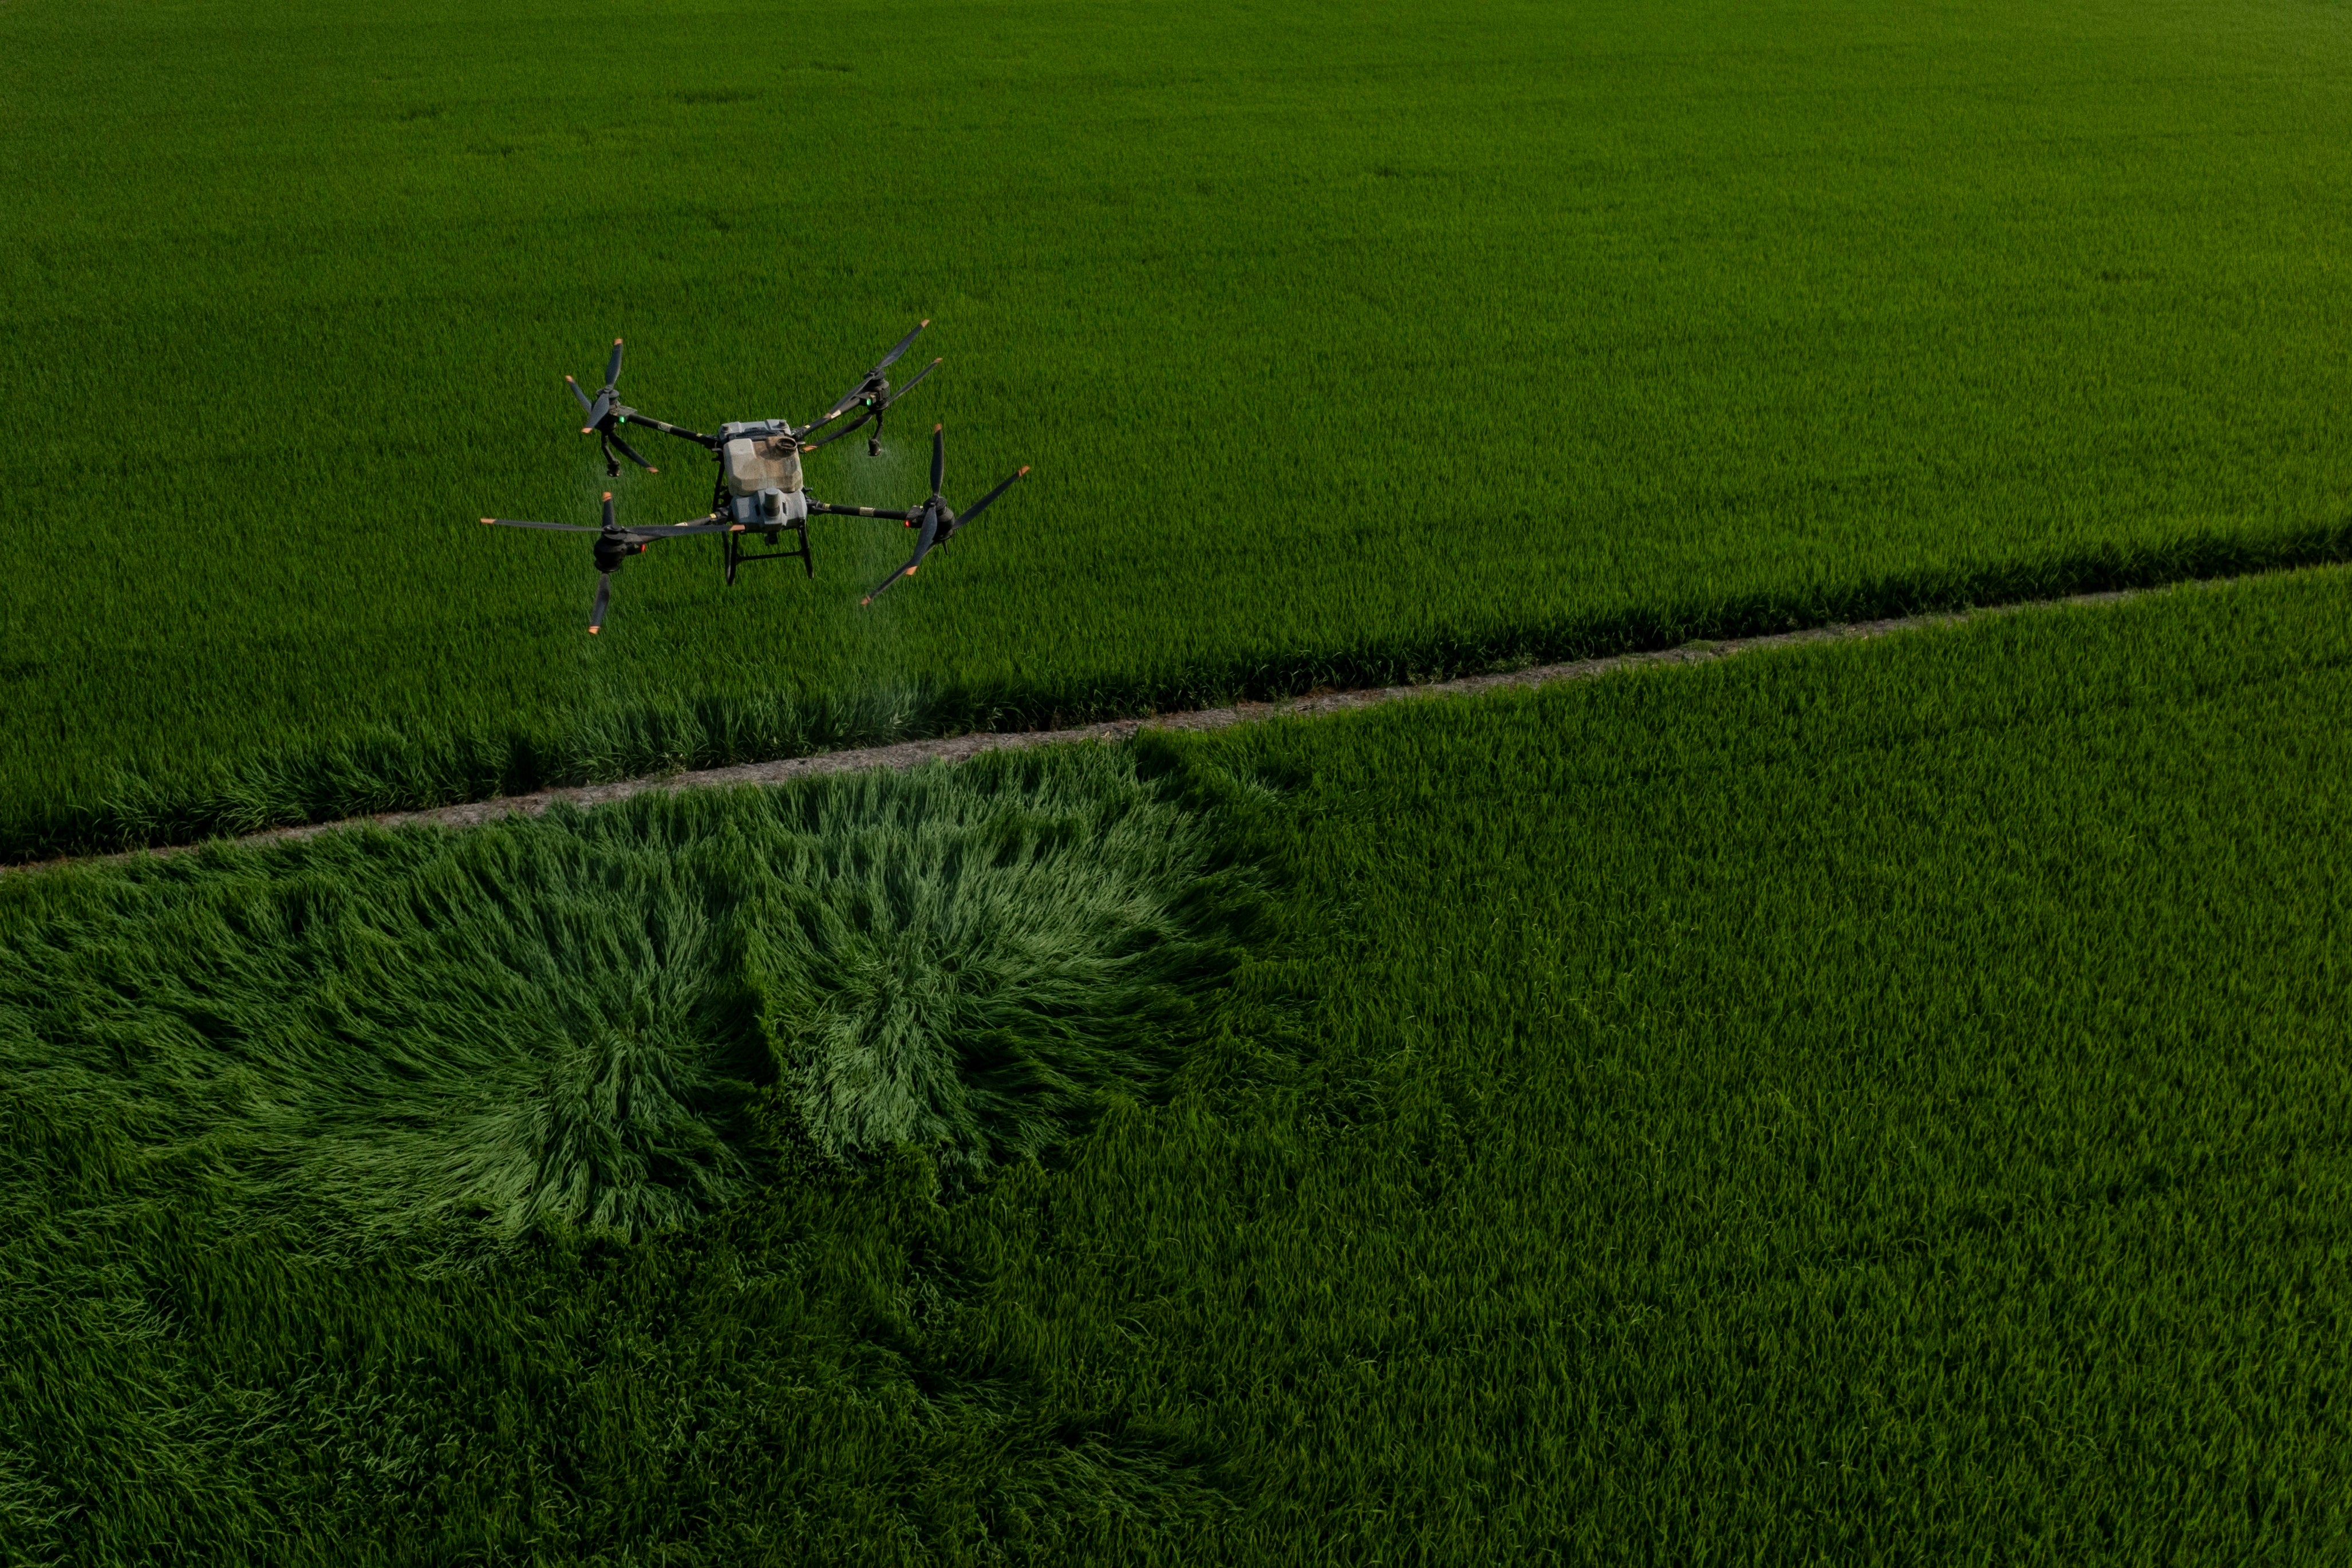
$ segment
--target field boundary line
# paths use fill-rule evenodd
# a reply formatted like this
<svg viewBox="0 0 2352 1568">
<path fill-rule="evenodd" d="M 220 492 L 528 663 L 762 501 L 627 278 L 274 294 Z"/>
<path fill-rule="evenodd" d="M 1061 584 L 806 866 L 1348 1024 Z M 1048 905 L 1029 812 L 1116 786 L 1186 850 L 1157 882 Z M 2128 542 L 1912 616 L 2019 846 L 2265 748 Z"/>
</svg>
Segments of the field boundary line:
<svg viewBox="0 0 2352 1568">
<path fill-rule="evenodd" d="M 413 826 L 471 827 L 511 817 L 541 815 L 561 803 L 587 810 L 652 791 L 778 784 L 819 775 L 886 768 L 903 770 L 930 761 L 958 762 L 989 752 L 1082 741 L 1122 742 L 1147 729 L 1212 731 L 1239 724 L 1343 713 L 1409 699 L 1531 689 L 1644 668 L 1695 664 L 1819 643 L 1854 641 L 2035 610 L 2103 606 L 2154 594 L 2291 574 L 2306 567 L 2283 570 L 2087 593 L 1822 626 L 1540 665 L 1412 685 L 1311 692 L 1299 697 L 1099 721 L 1058 728 L 1018 731 L 982 731 L 825 752 L 803 757 L 541 790 L 524 795 L 270 829 L 182 844 L 0 866 L 0 876 L 68 866 L 180 855 L 217 844 L 256 845 L 371 827 L 386 830 Z"/>
</svg>

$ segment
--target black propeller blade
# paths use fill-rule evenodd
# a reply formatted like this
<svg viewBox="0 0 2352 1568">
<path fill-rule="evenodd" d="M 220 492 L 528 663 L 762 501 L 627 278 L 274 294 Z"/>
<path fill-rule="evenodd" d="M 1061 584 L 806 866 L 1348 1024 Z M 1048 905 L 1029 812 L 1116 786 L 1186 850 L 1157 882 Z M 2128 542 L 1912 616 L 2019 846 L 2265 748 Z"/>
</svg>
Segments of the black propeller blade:
<svg viewBox="0 0 2352 1568">
<path fill-rule="evenodd" d="M 612 578 L 610 570 L 600 575 L 592 612 L 591 624 L 588 629 L 591 635 L 599 633 L 609 603 Z"/>
<path fill-rule="evenodd" d="M 861 601 L 861 606 L 867 605 L 903 577 L 911 577 L 938 540 L 940 507 L 934 502 L 926 505 L 921 515 L 921 530 L 914 556 L 904 567 L 894 572 Z"/>
<path fill-rule="evenodd" d="M 910 380 L 894 390 L 889 395 L 892 402 L 903 398 L 908 393 L 943 362 L 943 357 L 939 357 L 930 361 Z"/>
<path fill-rule="evenodd" d="M 608 450 L 608 465 L 610 461 L 608 449 L 615 449 L 649 473 L 659 473 L 658 468 L 650 463 L 616 433 L 607 433 L 604 438 Z"/>
<path fill-rule="evenodd" d="M 931 503 L 940 503 L 944 466 L 943 424 L 935 423 L 930 474 Z"/>
<path fill-rule="evenodd" d="M 604 384 L 592 402 L 572 376 L 564 377 L 576 397 L 582 401 L 586 418 L 583 427 L 583 434 L 600 431 L 617 401 L 617 378 L 623 363 L 624 348 L 622 340 L 616 339 L 608 360 L 607 377 Z"/>
<path fill-rule="evenodd" d="M 898 361 L 911 345 L 919 332 L 929 326 L 929 319 L 919 321 L 918 327 L 910 331 L 877 363 L 870 374 L 878 374 Z"/>
<path fill-rule="evenodd" d="M 949 530 L 950 534 L 974 522 L 984 509 L 1031 470 L 1025 465 L 1003 481 L 978 502 L 965 511 L 956 516 L 952 528 Z"/>
</svg>

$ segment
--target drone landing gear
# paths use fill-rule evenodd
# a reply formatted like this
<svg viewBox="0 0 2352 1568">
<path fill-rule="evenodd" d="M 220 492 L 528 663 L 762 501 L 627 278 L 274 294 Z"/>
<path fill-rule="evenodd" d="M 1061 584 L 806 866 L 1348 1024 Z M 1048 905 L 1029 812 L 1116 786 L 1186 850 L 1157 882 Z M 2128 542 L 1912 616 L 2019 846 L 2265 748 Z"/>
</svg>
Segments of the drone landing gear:
<svg viewBox="0 0 2352 1568">
<path fill-rule="evenodd" d="M 779 549 L 756 554 L 744 549 L 739 542 L 742 536 L 732 532 L 724 535 L 724 579 L 727 585 L 733 586 L 740 565 L 752 561 L 782 559 L 799 559 L 803 560 L 807 577 L 814 579 L 814 565 L 806 521 L 798 522 L 761 530 L 771 543 L 779 542 L 782 533 L 792 532 L 798 535 L 798 548 Z"/>
<path fill-rule="evenodd" d="M 869 437 L 868 448 L 869 457 L 878 457 L 882 437 L 884 423 L 884 411 L 878 408 L 874 414 L 872 434 Z"/>
</svg>

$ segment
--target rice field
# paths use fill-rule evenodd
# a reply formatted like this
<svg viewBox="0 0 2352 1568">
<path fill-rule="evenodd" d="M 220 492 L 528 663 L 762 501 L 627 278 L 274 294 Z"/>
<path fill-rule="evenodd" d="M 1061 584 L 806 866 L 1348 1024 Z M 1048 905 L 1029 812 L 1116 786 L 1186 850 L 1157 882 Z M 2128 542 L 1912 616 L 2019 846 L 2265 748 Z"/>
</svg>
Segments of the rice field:
<svg viewBox="0 0 2352 1568">
<path fill-rule="evenodd" d="M 9 172 L 0 373 L 19 419 L 0 458 L 0 852 L 16 859 L 887 737 L 1447 672 L 1829 619 L 2345 556 L 2351 542 L 2338 428 L 2352 381 L 2336 336 L 2352 211 L 2337 196 L 2352 110 L 2342 18 L 2301 0 L 1892 8 L 1853 1 L 1448 6 L 890 0 L 853 7 L 674 0 L 587 11 L 523 0 L 325 0 L 298 7 L 26 0 L 0 13 L 0 164 Z M 482 514 L 586 520 L 607 481 L 562 385 L 625 336 L 629 399 L 679 423 L 813 413 L 917 319 L 946 363 L 901 413 L 883 458 L 845 441 L 811 462 L 815 494 L 858 505 L 918 499 L 924 425 L 947 423 L 954 500 L 1025 462 L 1034 476 L 913 585 L 857 610 L 905 540 L 872 524 L 820 528 L 816 580 L 769 566 L 722 590 L 715 544 L 667 545 L 621 574 L 606 635 L 583 635 L 594 573 L 572 540 L 479 528 Z M 698 515 L 710 480 L 690 449 L 657 447 L 612 486 L 632 523 Z"/>
<path fill-rule="evenodd" d="M 358 831 L 0 878 L 0 1560 L 28 1564 L 2094 1563 L 2352 1561 L 2352 519 L 2339 437 L 2351 47 L 2336 9 L 2291 0 L 1410 6 L 971 0 L 808 5 L 28 0 L 0 9 L 1 379 L 22 419 L 0 457 L 0 860 L 142 843 L 979 727 L 1016 727 L 2264 567 L 2312 570 L 1526 692 L 740 791 L 691 791 L 467 831 Z M 810 490 L 856 506 L 919 500 L 929 423 L 946 424 L 951 501 L 1034 466 L 981 525 L 869 610 L 856 602 L 908 548 L 895 527 L 819 518 L 815 578 L 766 565 L 728 590 L 708 539 L 632 561 L 593 639 L 585 545 L 476 518 L 680 520 L 709 501 L 699 454 L 637 435 L 661 472 L 607 477 L 563 385 L 626 338 L 625 398 L 662 420 L 808 419 L 919 318 L 945 360 L 870 458 L 856 437 L 810 459 Z"/>
<path fill-rule="evenodd" d="M 2331 570 L 1507 695 L 740 793 L 693 792 L 462 832 L 358 833 L 0 879 L 0 1558 L 34 1563 L 828 1563 L 2337 1562 L 2352 1550 L 2352 1144 L 2347 1019 L 2352 571 Z"/>
</svg>

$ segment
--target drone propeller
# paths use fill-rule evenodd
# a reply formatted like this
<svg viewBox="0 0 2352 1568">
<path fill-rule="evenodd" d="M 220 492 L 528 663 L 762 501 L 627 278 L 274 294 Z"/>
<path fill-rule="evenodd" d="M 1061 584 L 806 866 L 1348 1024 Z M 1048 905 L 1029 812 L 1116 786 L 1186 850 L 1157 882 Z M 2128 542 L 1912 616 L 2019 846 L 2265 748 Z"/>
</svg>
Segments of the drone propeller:
<svg viewBox="0 0 2352 1568">
<path fill-rule="evenodd" d="M 873 423 L 873 434 L 869 442 L 869 455 L 877 455 L 885 415 L 944 361 L 937 357 L 905 385 L 893 390 L 886 380 L 871 383 L 868 394 L 860 399 L 854 394 L 849 406 L 856 412 L 855 419 L 813 442 L 804 438 L 836 415 L 831 415 L 802 429 L 803 451 L 814 451 Z"/>
<path fill-rule="evenodd" d="M 613 453 L 616 450 L 650 474 L 660 470 L 632 447 L 618 433 L 618 424 L 625 423 L 630 411 L 618 402 L 617 381 L 624 361 L 624 342 L 616 338 L 608 359 L 606 382 L 593 400 L 572 376 L 565 375 L 565 382 L 583 407 L 584 420 L 582 434 L 597 434 L 605 460 L 608 476 L 616 476 L 620 469 Z"/>
<path fill-rule="evenodd" d="M 903 577 L 911 577 L 938 540 L 940 508 L 934 503 L 926 503 L 919 515 L 921 530 L 914 556 L 904 567 L 893 572 L 861 601 L 861 607 L 867 605 Z"/>
<path fill-rule="evenodd" d="M 866 426 L 871 420 L 872 431 L 868 445 L 869 456 L 878 456 L 887 413 L 944 361 L 936 357 L 903 386 L 893 390 L 886 379 L 876 377 L 867 383 L 862 398 L 855 398 L 850 406 L 856 410 L 856 418 L 814 442 L 803 441 L 803 451 L 813 451 Z M 803 437 L 826 422 L 822 420 L 802 431 Z"/>
<path fill-rule="evenodd" d="M 829 423 L 865 399 L 878 388 L 887 394 L 887 382 L 882 380 L 885 371 L 905 353 L 920 332 L 929 325 L 929 319 L 925 319 L 893 348 L 850 389 L 807 428 L 812 430 Z"/>
<path fill-rule="evenodd" d="M 582 434 L 593 433 L 604 426 L 617 400 L 617 380 L 624 360 L 623 340 L 615 339 L 608 361 L 606 382 L 592 402 L 573 378 L 567 374 L 565 380 L 583 404 L 586 414 Z"/>
<path fill-rule="evenodd" d="M 600 577 L 592 613 L 591 634 L 599 632 L 609 603 L 611 577 L 631 555 L 642 554 L 649 544 L 668 538 L 705 533 L 742 531 L 742 525 L 721 520 L 715 514 L 671 526 L 625 529 L 617 524 L 613 495 L 609 491 L 603 495 L 601 527 L 541 521 L 483 517 L 482 524 L 595 534 L 594 555 Z"/>
<path fill-rule="evenodd" d="M 868 456 L 879 456 L 887 411 L 943 361 L 936 358 L 895 393 L 884 372 L 905 353 L 919 333 L 930 324 L 926 318 L 866 373 L 863 379 L 815 421 L 798 432 L 804 450 L 814 450 L 865 426 L 870 420 L 872 428 L 868 442 Z M 812 443 L 805 437 L 855 408 L 857 413 L 847 424 Z"/>
<path fill-rule="evenodd" d="M 1006 478 L 961 515 L 950 508 L 941 493 L 944 471 L 944 447 L 943 426 L 935 424 L 931 466 L 932 493 L 917 514 L 907 521 L 908 527 L 920 526 L 918 547 L 912 559 L 860 601 L 866 606 L 903 577 L 911 577 L 935 545 L 946 543 L 957 531 L 976 520 L 982 512 L 1031 470 L 1026 465 Z"/>
</svg>

